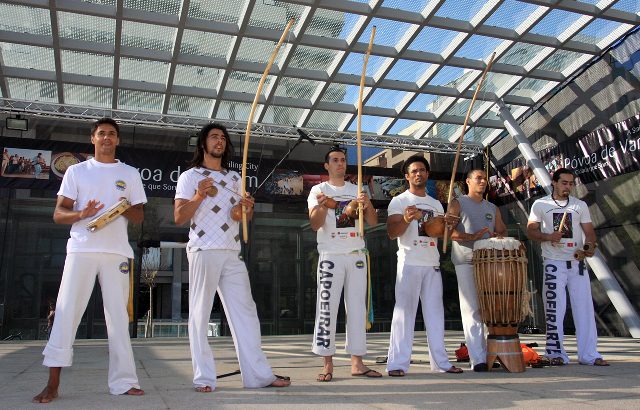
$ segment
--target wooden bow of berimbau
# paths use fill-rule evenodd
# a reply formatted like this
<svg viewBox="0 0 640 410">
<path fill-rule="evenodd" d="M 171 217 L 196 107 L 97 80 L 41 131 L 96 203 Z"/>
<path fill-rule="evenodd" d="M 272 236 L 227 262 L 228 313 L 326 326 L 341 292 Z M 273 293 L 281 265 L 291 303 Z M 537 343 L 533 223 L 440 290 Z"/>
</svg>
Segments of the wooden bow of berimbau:
<svg viewBox="0 0 640 410">
<path fill-rule="evenodd" d="M 461 132 L 458 142 L 457 148 L 453 165 L 452 173 L 449 186 L 447 212 L 454 198 L 453 197 L 453 193 L 456 173 L 458 165 L 461 148 L 464 136 L 471 113 L 478 94 L 491 67 L 496 53 L 494 52 L 491 56 L 477 86 L 468 109 Z M 448 227 L 444 230 L 443 243 L 443 253 L 447 253 L 447 246 L 449 230 Z"/>
<path fill-rule="evenodd" d="M 295 21 L 294 19 L 290 19 L 281 36 L 275 48 L 272 53 L 258 85 L 247 123 L 244 143 L 242 169 L 241 168 L 242 176 L 242 196 L 246 197 L 246 175 L 248 156 L 248 150 L 253 119 L 265 81 L 274 62 L 280 49 Z M 242 226 L 243 240 L 246 244 L 248 241 L 248 229 L 247 210 L 244 205 L 242 208 Z"/>
</svg>

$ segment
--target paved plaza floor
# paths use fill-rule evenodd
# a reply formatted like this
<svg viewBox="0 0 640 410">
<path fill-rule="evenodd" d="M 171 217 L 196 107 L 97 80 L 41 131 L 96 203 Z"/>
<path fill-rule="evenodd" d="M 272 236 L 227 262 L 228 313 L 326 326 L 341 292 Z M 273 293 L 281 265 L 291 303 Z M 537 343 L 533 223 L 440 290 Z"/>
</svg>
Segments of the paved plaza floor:
<svg viewBox="0 0 640 410">
<path fill-rule="evenodd" d="M 568 409 L 580 408 L 605 410 L 640 408 L 640 344 L 638 340 L 627 338 L 600 338 L 600 352 L 612 365 L 608 367 L 583 366 L 575 363 L 575 338 L 567 336 L 567 347 L 574 362 L 565 366 L 528 369 L 523 373 L 513 374 L 500 369 L 487 373 L 475 373 L 466 367 L 463 375 L 430 372 L 424 332 L 416 332 L 412 365 L 407 377 L 370 379 L 350 377 L 349 357 L 340 348 L 335 359 L 334 381 L 327 383 L 316 382 L 322 360 L 310 353 L 311 335 L 263 337 L 263 347 L 276 374 L 291 376 L 292 386 L 288 388 L 243 389 L 240 375 L 222 378 L 213 394 L 195 393 L 191 383 L 192 373 L 188 340 L 172 338 L 134 339 L 133 345 L 140 383 L 146 394 L 141 397 L 109 395 L 107 385 L 107 368 L 108 356 L 106 340 L 80 340 L 76 341 L 73 368 L 63 369 L 60 397 L 49 405 L 30 403 L 32 396 L 40 392 L 46 383 L 47 369 L 41 366 L 44 343 L 40 341 L 0 342 L 0 409 L 187 409 L 235 408 L 322 409 L 342 408 L 417 409 L 499 409 L 503 408 Z M 214 350 L 219 374 L 229 372 L 238 368 L 231 337 L 209 338 Z M 364 362 L 382 372 L 385 365 L 375 364 L 376 358 L 386 356 L 389 333 L 368 334 L 369 353 Z M 462 332 L 446 332 L 446 342 L 450 358 L 463 339 Z M 543 344 L 544 335 L 520 335 L 521 342 Z M 338 346 L 343 347 L 344 335 L 339 335 Z"/>
</svg>

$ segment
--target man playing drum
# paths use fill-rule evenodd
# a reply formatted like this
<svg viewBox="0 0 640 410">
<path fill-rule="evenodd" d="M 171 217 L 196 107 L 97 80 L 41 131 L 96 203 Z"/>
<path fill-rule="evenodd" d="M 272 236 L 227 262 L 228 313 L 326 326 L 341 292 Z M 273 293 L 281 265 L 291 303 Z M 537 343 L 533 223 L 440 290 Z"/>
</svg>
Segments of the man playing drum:
<svg viewBox="0 0 640 410">
<path fill-rule="evenodd" d="M 63 178 L 53 218 L 57 224 L 72 224 L 63 274 L 56 304 L 56 315 L 48 342 L 44 350 L 44 365 L 49 367 L 49 381 L 43 391 L 32 399 L 36 403 L 48 403 L 58 396 L 61 368 L 71 366 L 73 354 L 72 347 L 78 326 L 93 291 L 96 275 L 100 280 L 109 342 L 109 370 L 108 383 L 111 394 L 142 395 L 138 381 L 128 330 L 129 318 L 127 308 L 129 293 L 129 258 L 133 258 L 133 251 L 128 242 L 127 231 L 128 222 L 141 223 L 143 219 L 143 205 L 147 200 L 139 173 L 135 168 L 124 164 L 115 159 L 116 148 L 119 142 L 119 128 L 116 122 L 109 118 L 103 118 L 92 124 L 91 141 L 94 146 L 94 158 L 67 168 Z M 87 223 L 104 208 L 119 202 L 122 197 L 126 198 L 132 205 L 110 224 L 95 232 L 87 230 Z"/>
<path fill-rule="evenodd" d="M 404 177 L 409 183 L 409 190 L 393 198 L 388 208 L 387 230 L 390 238 L 398 240 L 398 259 L 394 309 L 391 327 L 390 345 L 388 350 L 387 373 L 393 377 L 403 377 L 409 368 L 414 336 L 415 317 L 419 301 L 421 301 L 428 342 L 431 367 L 433 371 L 453 373 L 462 373 L 462 369 L 455 367 L 449 362 L 444 342 L 444 320 L 443 291 L 437 238 L 429 237 L 423 227 L 423 222 L 433 218 L 436 213 L 443 214 L 443 207 L 439 201 L 427 195 L 426 186 L 429 170 L 429 163 L 424 157 L 415 155 L 407 159 L 403 166 Z"/>
<path fill-rule="evenodd" d="M 449 213 L 460 217 L 460 221 L 453 231 L 451 237 L 453 241 L 452 252 L 452 261 L 455 267 L 458 285 L 461 315 L 466 344 L 469 352 L 470 364 L 474 371 L 479 372 L 488 371 L 486 360 L 487 354 L 484 326 L 480 313 L 472 262 L 474 242 L 497 235 L 502 236 L 506 234 L 506 227 L 496 206 L 483 198 L 487 184 L 486 173 L 482 170 L 476 169 L 469 172 L 466 179 L 469 193 L 453 200 L 448 210 Z"/>
<path fill-rule="evenodd" d="M 214 359 L 207 337 L 207 329 L 216 291 L 221 299 L 228 319 L 237 353 L 243 384 L 246 388 L 275 387 L 287 387 L 291 383 L 289 378 L 274 375 L 261 348 L 260 326 L 255 303 L 252 297 L 247 268 L 239 256 L 240 249 L 239 222 L 243 211 L 232 214 L 232 210 L 245 206 L 250 220 L 253 214 L 254 199 L 249 195 L 242 197 L 240 177 L 237 172 L 228 170 L 228 163 L 233 153 L 233 149 L 227 129 L 222 124 L 210 123 L 200 130 L 191 168 L 180 175 L 177 183 L 174 208 L 175 223 L 179 225 L 189 222 L 189 241 L 186 249 L 189 266 L 189 337 L 194 375 L 193 384 L 196 392 L 209 393 L 216 388 L 216 371 Z"/>
<path fill-rule="evenodd" d="M 563 322 L 566 311 L 566 289 L 568 289 L 576 332 L 578 359 L 580 364 L 603 366 L 609 365 L 597 351 L 597 331 L 589 276 L 583 260 L 578 260 L 575 255 L 577 250 L 584 249 L 585 256 L 594 256 L 596 235 L 586 203 L 569 195 L 574 185 L 574 174 L 566 168 L 560 168 L 554 172 L 552 179 L 553 190 L 551 195 L 536 200 L 532 206 L 527 227 L 527 235 L 530 239 L 541 242 L 543 260 L 543 294 L 546 322 L 546 355 L 553 365 L 561 365 L 569 363 L 569 358 L 563 345 Z"/>
<path fill-rule="evenodd" d="M 329 175 L 329 180 L 316 185 L 311 189 L 308 199 L 308 209 L 311 228 L 317 232 L 318 251 L 316 316 L 312 352 L 324 358 L 324 366 L 316 381 L 328 382 L 333 379 L 333 363 L 332 358 L 336 351 L 335 340 L 336 324 L 341 294 L 344 287 L 344 300 L 347 317 L 346 329 L 347 337 L 346 351 L 351 355 L 351 376 L 382 377 L 380 373 L 365 366 L 362 359 L 366 352 L 366 330 L 367 262 L 364 239 L 359 235 L 359 227 L 357 221 L 348 216 L 346 210 L 350 201 L 355 200 L 363 205 L 364 219 L 369 226 L 377 225 L 377 213 L 367 195 L 357 192 L 357 186 L 345 180 L 347 164 L 345 153 L 341 148 L 335 146 L 326 154 L 324 166 Z"/>
</svg>

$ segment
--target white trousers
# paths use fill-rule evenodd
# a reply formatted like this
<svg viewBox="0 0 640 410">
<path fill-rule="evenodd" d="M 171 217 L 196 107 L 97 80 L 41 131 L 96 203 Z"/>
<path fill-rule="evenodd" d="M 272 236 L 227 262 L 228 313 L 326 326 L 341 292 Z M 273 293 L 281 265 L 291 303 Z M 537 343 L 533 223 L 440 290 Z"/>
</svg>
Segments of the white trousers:
<svg viewBox="0 0 640 410">
<path fill-rule="evenodd" d="M 597 331 L 589 275 L 585 267 L 581 269 L 578 261 L 567 261 L 544 259 L 544 273 L 543 294 L 546 322 L 546 355 L 550 358 L 562 358 L 565 363 L 569 363 L 569 358 L 564 348 L 563 341 L 564 336 L 563 323 L 566 311 L 566 299 L 568 290 L 576 333 L 578 359 L 580 363 L 592 365 L 596 359 L 601 357 L 597 350 Z"/>
<path fill-rule="evenodd" d="M 461 316 L 466 345 L 469 353 L 471 367 L 481 363 L 486 363 L 487 351 L 485 333 L 485 326 L 481 318 L 477 293 L 473 271 L 473 265 L 469 264 L 455 265 L 458 286 Z"/>
<path fill-rule="evenodd" d="M 231 331 L 239 363 L 243 385 L 248 388 L 258 388 L 268 386 L 276 380 L 271 368 L 261 347 L 261 339 L 260 326 L 255 303 L 252 297 L 248 273 L 244 262 L 240 260 L 237 251 L 225 250 L 205 250 L 187 253 L 189 264 L 189 321 L 188 330 L 194 375 L 193 382 L 195 387 L 209 386 L 214 390 L 216 385 L 216 369 L 213 354 L 207 338 L 208 323 L 213 305 L 216 289 L 220 296 Z"/>
<path fill-rule="evenodd" d="M 106 326 L 108 334 L 109 359 L 108 383 L 111 394 L 117 395 L 122 394 L 133 388 L 140 388 L 138 381 L 128 330 L 129 318 L 127 308 L 129 293 L 129 263 L 127 258 L 121 255 L 106 253 L 68 253 L 66 259 L 56 305 L 55 318 L 49 340 L 43 352 L 44 358 L 43 365 L 50 367 L 68 367 L 72 365 L 73 353 L 72 347 L 78 327 L 91 295 L 97 275 L 101 288 Z"/>
<path fill-rule="evenodd" d="M 444 316 L 442 279 L 439 266 L 411 266 L 398 263 L 395 293 L 395 305 L 392 318 L 390 344 L 388 352 L 387 371 L 397 370 L 408 371 L 410 364 L 414 335 L 415 320 L 418 303 L 421 302 L 427 337 L 430 358 L 431 370 L 443 372 L 451 367 L 444 344 Z"/>
<path fill-rule="evenodd" d="M 319 256 L 317 274 L 317 291 L 316 316 L 312 349 L 313 353 L 322 356 L 332 356 L 336 353 L 335 338 L 337 317 L 341 295 L 344 287 L 344 298 L 346 317 L 346 351 L 351 355 L 362 356 L 366 355 L 366 302 L 367 280 L 367 267 L 366 254 L 362 252 L 340 254 L 321 252 Z"/>
</svg>

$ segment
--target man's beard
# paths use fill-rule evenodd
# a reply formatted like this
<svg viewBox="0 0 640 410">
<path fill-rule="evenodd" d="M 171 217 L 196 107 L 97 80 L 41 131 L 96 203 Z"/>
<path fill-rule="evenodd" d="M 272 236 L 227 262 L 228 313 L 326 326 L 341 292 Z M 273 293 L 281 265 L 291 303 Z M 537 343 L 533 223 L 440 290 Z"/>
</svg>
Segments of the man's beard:
<svg viewBox="0 0 640 410">
<path fill-rule="evenodd" d="M 224 155 L 224 152 L 220 153 L 212 152 L 206 152 L 206 154 L 212 157 L 217 159 L 221 159 Z"/>
</svg>

